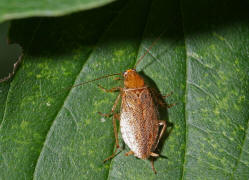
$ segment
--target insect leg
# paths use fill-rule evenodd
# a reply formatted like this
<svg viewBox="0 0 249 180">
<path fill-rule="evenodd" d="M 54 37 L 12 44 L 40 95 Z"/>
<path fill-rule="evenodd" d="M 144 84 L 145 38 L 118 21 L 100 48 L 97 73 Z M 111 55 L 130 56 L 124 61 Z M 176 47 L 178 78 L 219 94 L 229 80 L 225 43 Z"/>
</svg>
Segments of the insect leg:
<svg viewBox="0 0 249 180">
<path fill-rule="evenodd" d="M 167 108 L 170 108 L 176 105 L 176 103 L 172 104 L 167 104 Z"/>
<path fill-rule="evenodd" d="M 172 92 L 168 94 L 161 96 L 164 98 L 166 98 L 172 95 L 174 93 Z"/>
<path fill-rule="evenodd" d="M 124 79 L 120 77 L 116 77 L 115 80 L 122 80 Z"/>
<path fill-rule="evenodd" d="M 116 149 L 119 148 L 118 135 L 116 123 L 116 119 L 118 118 L 116 113 L 113 117 L 113 122 L 114 132 L 116 145 Z M 115 110 L 120 99 L 121 95 L 122 94 L 119 94 L 115 101 L 115 102 L 112 108 L 111 113 L 112 113 L 112 115 Z"/>
<path fill-rule="evenodd" d="M 134 153 L 134 152 L 130 150 L 129 152 L 125 153 L 125 156 L 133 155 Z"/>
<path fill-rule="evenodd" d="M 113 158 L 116 154 L 117 150 L 119 147 L 118 134 L 117 130 L 116 119 L 118 118 L 116 113 L 115 115 L 114 113 L 113 118 L 113 124 L 115 139 L 115 147 L 116 145 L 114 153 L 110 156 L 104 160 L 104 162 L 108 160 Z M 119 100 L 121 96 L 121 94 L 119 94 L 115 101 L 115 102 L 112 108 L 111 114 L 113 114 L 113 113 L 117 106 Z"/>
<path fill-rule="evenodd" d="M 110 117 L 113 113 L 116 108 L 118 102 L 120 98 L 120 94 L 115 101 L 115 102 L 110 113 L 104 113 L 98 112 L 101 116 L 108 117 Z M 99 85 L 97 86 L 106 92 L 113 92 L 118 91 L 116 90 L 122 91 L 122 88 L 118 87 L 115 87 L 108 90 L 109 89 L 106 89 L 103 87 Z"/>
<path fill-rule="evenodd" d="M 155 147 L 157 147 L 158 144 L 165 131 L 167 126 L 165 121 L 161 120 L 159 121 L 159 125 L 162 125 L 163 127 L 161 131 L 157 142 Z M 151 164 L 153 172 L 156 174 L 157 173 L 154 167 L 154 159 L 150 159 Z M 159 157 L 159 154 L 152 152 L 151 151 L 150 156 L 155 157 Z"/>
<path fill-rule="evenodd" d="M 160 133 L 157 143 L 155 147 L 157 147 L 158 144 L 161 138 L 166 130 L 167 124 L 166 126 L 166 121 L 160 120 L 159 123 L 159 125 L 162 125 L 163 127 Z"/>
<path fill-rule="evenodd" d="M 163 106 L 166 106 L 166 108 L 170 108 L 176 105 L 176 103 L 172 104 L 165 104 L 163 101 Z M 172 92 L 169 94 L 165 94 L 167 95 L 162 96 L 162 98 L 166 98 L 172 95 L 174 93 Z M 159 104 L 160 104 L 160 103 L 159 102 Z"/>
<path fill-rule="evenodd" d="M 115 147 L 116 145 L 115 150 L 112 155 L 105 159 L 104 162 L 106 162 L 108 160 L 112 159 L 114 156 L 115 158 L 115 156 L 117 152 L 117 150 L 119 147 L 118 135 L 116 123 L 116 116 L 113 116 L 113 125 L 114 129 L 115 141 Z"/>
<path fill-rule="evenodd" d="M 168 104 L 164 102 L 160 99 L 156 99 L 158 104 L 164 108 L 170 108 L 176 105 L 176 103 L 170 104 Z"/>
<path fill-rule="evenodd" d="M 151 152 L 150 156 L 155 157 L 159 157 L 159 154 L 152 152 Z"/>
<path fill-rule="evenodd" d="M 117 150 L 119 147 L 118 135 L 116 123 L 116 117 L 114 114 L 113 119 L 113 125 L 114 129 L 115 141 L 115 147 L 116 145 L 115 150 L 112 155 L 105 159 L 104 162 L 106 162 L 108 160 L 112 159 L 114 156 L 115 158 L 115 156 L 117 152 Z"/>
<path fill-rule="evenodd" d="M 107 89 L 103 87 L 100 85 L 98 85 L 99 88 L 106 92 L 114 92 L 119 90 L 119 92 L 121 88 L 120 87 L 116 87 L 109 89 Z"/>
<path fill-rule="evenodd" d="M 163 101 L 161 101 L 163 100 L 157 97 L 155 98 L 157 102 L 157 103 L 163 107 L 164 108 L 170 108 L 176 105 L 176 103 L 172 104 L 168 104 Z M 167 96 L 168 98 L 168 95 L 165 96 L 166 97 Z M 163 97 L 164 97 L 164 96 L 163 96 Z"/>
<path fill-rule="evenodd" d="M 162 99 L 164 96 L 161 95 L 156 89 L 152 88 L 150 88 L 150 90 L 152 94 L 155 101 L 160 105 L 165 108 L 167 108 L 167 105 Z M 167 97 L 171 95 L 167 95 L 164 97 Z"/>
<path fill-rule="evenodd" d="M 113 117 L 113 123 L 114 131 L 115 139 L 116 149 L 120 148 L 119 147 L 118 135 L 116 123 L 117 115 L 116 113 Z"/>
<path fill-rule="evenodd" d="M 157 174 L 157 173 L 154 166 L 154 160 L 152 159 L 150 160 L 152 168 L 152 169 L 155 174 Z"/>
<path fill-rule="evenodd" d="M 158 104 L 164 108 L 172 108 L 170 107 L 177 105 L 175 104 L 166 104 L 162 99 L 162 98 L 166 98 L 172 95 L 173 93 L 172 91 L 171 93 L 164 96 L 163 96 L 156 91 L 155 89 L 151 88 L 150 89 L 152 93 L 154 98 Z"/>
</svg>

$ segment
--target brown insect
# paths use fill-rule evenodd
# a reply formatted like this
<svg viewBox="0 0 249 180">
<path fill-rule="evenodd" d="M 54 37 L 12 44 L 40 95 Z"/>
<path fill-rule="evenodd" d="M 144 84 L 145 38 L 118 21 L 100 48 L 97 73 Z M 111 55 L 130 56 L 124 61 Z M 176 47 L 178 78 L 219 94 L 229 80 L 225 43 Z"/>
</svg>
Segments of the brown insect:
<svg viewBox="0 0 249 180">
<path fill-rule="evenodd" d="M 104 116 L 108 116 L 113 115 L 113 119 L 114 131 L 116 142 L 116 147 L 115 151 L 111 156 L 104 160 L 105 161 L 109 160 L 115 156 L 118 148 L 119 148 L 118 135 L 116 124 L 116 120 L 119 117 L 114 112 L 119 101 L 121 96 L 122 98 L 120 116 L 120 126 L 122 137 L 125 143 L 131 150 L 124 155 L 133 155 L 141 159 L 147 159 L 151 157 L 157 157 L 160 155 L 154 152 L 158 144 L 166 129 L 166 121 L 160 120 L 158 119 L 159 115 L 155 102 L 153 98 L 153 89 L 149 88 L 145 83 L 143 78 L 137 73 L 135 69 L 128 69 L 123 73 L 124 81 L 124 88 L 114 88 L 110 90 L 107 90 L 100 86 L 104 90 L 108 92 L 119 90 L 120 92 L 113 106 L 111 113 L 107 114 L 99 113 Z M 153 160 L 151 158 L 152 170 L 156 173 L 154 166 Z M 160 132 L 159 131 L 159 126 L 163 126 Z M 158 103 L 162 105 L 166 105 L 159 101 Z"/>
<path fill-rule="evenodd" d="M 113 92 L 119 90 L 120 92 L 114 104 L 110 113 L 108 114 L 99 113 L 103 116 L 108 116 L 113 115 L 113 122 L 115 138 L 116 148 L 114 152 L 111 156 L 104 160 L 104 162 L 114 157 L 116 154 L 119 147 L 118 135 L 116 123 L 116 119 L 120 119 L 120 126 L 122 137 L 125 143 L 131 150 L 124 155 L 133 155 L 141 159 L 149 159 L 150 157 L 157 157 L 160 155 L 154 152 L 156 148 L 166 129 L 166 121 L 159 119 L 159 115 L 156 103 L 168 108 L 173 105 L 168 106 L 159 99 L 155 97 L 153 99 L 154 90 L 146 85 L 143 77 L 139 75 L 135 69 L 128 69 L 123 73 L 124 83 L 124 88 L 119 87 L 108 90 L 99 85 L 100 88 L 107 92 Z M 121 105 L 120 116 L 114 112 L 121 97 L 122 98 Z M 157 39 L 140 59 L 135 66 L 140 62 L 153 46 Z M 156 173 L 154 166 L 153 158 L 151 160 L 152 170 Z M 159 132 L 159 126 L 162 126 L 162 128 Z"/>
<path fill-rule="evenodd" d="M 131 150 L 125 154 L 126 156 L 133 155 L 141 159 L 149 159 L 150 157 L 157 157 L 160 155 L 154 152 L 158 145 L 158 144 L 166 129 L 166 121 L 161 120 L 160 121 L 156 103 L 168 108 L 172 106 L 164 104 L 160 99 L 153 98 L 154 90 L 146 85 L 144 79 L 138 73 L 135 68 L 126 70 L 123 74 L 124 82 L 124 88 L 119 87 L 108 90 L 99 85 L 100 88 L 107 92 L 121 91 L 115 102 L 110 113 L 106 114 L 98 112 L 103 116 L 110 117 L 112 114 L 113 118 L 113 124 L 114 128 L 115 140 L 116 147 L 114 153 L 109 157 L 104 160 L 104 162 L 114 157 L 116 154 L 119 147 L 118 135 L 116 123 L 116 119 L 120 119 L 120 126 L 122 137 L 125 143 Z M 107 75 L 99 78 L 82 83 L 75 86 L 74 87 L 87 83 L 108 77 L 116 75 L 120 75 L 121 73 Z M 121 97 L 122 97 L 120 116 L 114 112 L 118 104 Z M 135 66 L 140 62 L 153 46 L 153 45 L 157 40 L 157 38 L 144 55 L 139 59 Z M 154 166 L 153 158 L 151 160 L 152 170 L 156 173 Z M 162 126 L 162 128 L 159 132 L 159 126 Z M 161 35 L 158 38 L 159 39 Z"/>
</svg>

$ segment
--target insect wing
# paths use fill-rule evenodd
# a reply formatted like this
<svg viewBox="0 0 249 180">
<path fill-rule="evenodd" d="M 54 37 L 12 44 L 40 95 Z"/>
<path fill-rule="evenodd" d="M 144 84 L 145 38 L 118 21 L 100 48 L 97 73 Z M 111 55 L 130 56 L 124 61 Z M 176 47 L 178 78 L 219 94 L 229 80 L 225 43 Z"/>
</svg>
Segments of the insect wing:
<svg viewBox="0 0 249 180">
<path fill-rule="evenodd" d="M 124 91 L 122 97 L 122 101 L 120 121 L 120 125 L 122 136 L 125 142 L 138 158 L 145 159 L 149 157 L 151 152 L 155 149 L 154 145 L 157 139 L 158 131 L 158 114 L 151 95 L 149 89 L 145 88 L 141 90 L 132 90 Z"/>
</svg>

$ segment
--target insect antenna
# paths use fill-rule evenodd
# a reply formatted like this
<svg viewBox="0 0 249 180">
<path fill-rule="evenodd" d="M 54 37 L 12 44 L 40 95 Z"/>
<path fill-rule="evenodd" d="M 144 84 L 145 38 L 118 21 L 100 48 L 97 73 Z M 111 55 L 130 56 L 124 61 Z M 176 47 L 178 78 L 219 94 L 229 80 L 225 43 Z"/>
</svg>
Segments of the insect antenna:
<svg viewBox="0 0 249 180">
<path fill-rule="evenodd" d="M 87 81 L 74 85 L 70 87 L 70 89 L 76 87 L 89 83 L 95 81 L 106 78 L 111 76 L 120 75 L 122 74 L 120 73 L 115 73 L 113 74 L 105 75 L 97 78 L 95 79 L 94 79 Z"/>
<path fill-rule="evenodd" d="M 49 96 L 53 95 L 57 95 L 61 93 L 62 93 L 67 90 L 71 90 L 73 88 L 84 85 L 88 83 L 96 81 L 102 79 L 117 75 L 121 75 L 121 73 L 116 73 L 112 74 L 106 75 L 96 78 L 97 79 L 94 79 L 80 83 L 75 85 L 63 88 L 59 91 L 57 92 L 55 92 L 51 94 L 49 94 Z"/>
<path fill-rule="evenodd" d="M 137 66 L 142 60 L 149 52 L 156 44 L 158 41 L 166 31 L 168 29 L 166 29 L 162 32 L 161 33 L 155 40 L 154 40 L 150 46 L 146 51 L 138 60 L 134 66 L 133 70 L 134 68 L 135 70 Z"/>
<path fill-rule="evenodd" d="M 73 88 L 84 85 L 88 83 L 96 81 L 102 79 L 117 75 L 121 75 L 123 73 L 116 73 L 112 74 L 106 75 L 96 78 L 97 79 L 94 79 L 80 83 L 69 87 L 63 88 L 62 90 L 71 90 Z M 159 36 L 154 40 L 150 46 L 146 51 L 138 60 L 134 66 L 133 70 L 134 68 L 135 70 L 137 66 L 142 60 L 149 52 L 156 44 L 158 41 L 166 31 L 168 29 L 166 28 L 165 30 L 161 32 Z M 63 92 L 61 91 L 58 93 L 59 92 L 55 93 L 52 94 L 60 94 L 60 92 Z"/>
</svg>

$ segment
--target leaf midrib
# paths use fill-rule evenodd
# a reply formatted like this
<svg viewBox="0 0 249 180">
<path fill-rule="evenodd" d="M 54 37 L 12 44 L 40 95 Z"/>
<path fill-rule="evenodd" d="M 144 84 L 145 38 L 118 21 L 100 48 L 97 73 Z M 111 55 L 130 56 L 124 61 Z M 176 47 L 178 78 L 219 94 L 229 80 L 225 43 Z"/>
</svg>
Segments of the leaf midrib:
<svg viewBox="0 0 249 180">
<path fill-rule="evenodd" d="M 188 58 L 187 54 L 186 41 L 184 28 L 183 17 L 183 8 L 180 4 L 181 16 L 182 28 L 184 43 L 186 58 L 186 77 L 185 75 L 186 79 L 185 85 L 186 83 L 185 92 L 185 107 L 184 109 L 185 113 L 184 117 L 185 121 L 185 144 L 184 153 L 182 169 L 181 175 L 181 179 L 185 178 L 184 177 L 185 165 L 186 154 L 187 140 L 187 135 L 186 126 L 187 122 L 186 121 L 187 113 L 186 109 L 187 95 L 186 97 L 187 91 L 188 73 L 187 69 Z M 137 54 L 136 62 L 139 58 L 138 57 L 138 53 L 139 53 L 142 47 L 142 45 L 141 47 L 142 41 L 144 36 L 148 21 L 149 13 L 151 9 L 151 5 L 150 3 L 150 8 L 148 8 L 147 18 L 146 19 L 144 27 L 144 33 L 143 31 L 141 39 L 140 41 L 138 50 L 136 56 Z M 114 159 L 109 160 L 111 161 L 109 168 L 107 179 L 109 179 L 109 177 L 113 160 Z M 113 150 L 114 153 L 115 148 L 115 144 Z M 152 3 L 151 0 L 150 2 Z"/>
<path fill-rule="evenodd" d="M 58 110 L 56 114 L 53 119 L 54 119 L 48 131 L 47 130 L 47 134 L 43 144 L 39 155 L 37 159 L 35 168 L 34 169 L 33 175 L 33 179 L 35 179 L 35 176 L 37 168 L 39 164 L 41 158 L 44 151 L 45 145 L 47 144 L 49 137 L 49 135 L 53 129 L 53 128 L 57 121 L 56 120 L 58 116 L 58 115 L 61 111 L 65 105 L 65 101 L 66 102 L 68 98 L 71 93 L 72 89 L 67 93 L 67 94 L 61 106 Z M 86 63 L 94 49 L 92 49 L 92 52 L 90 52 L 88 57 L 83 64 L 81 70 L 75 78 L 73 82 L 74 85 L 76 81 L 80 75 L 82 71 L 83 70 Z"/>
<path fill-rule="evenodd" d="M 152 0 L 151 2 L 150 0 L 150 4 L 148 8 L 146 19 L 144 23 L 143 31 L 141 35 L 139 46 L 138 46 L 136 55 L 136 59 L 134 63 L 133 67 L 135 66 L 137 61 L 139 58 L 138 59 L 138 54 L 142 48 L 141 43 L 142 45 L 142 40 L 143 40 L 146 28 L 148 22 L 148 18 L 150 13 L 149 13 L 151 9 Z M 107 177 L 106 179 L 108 180 L 109 178 L 110 173 L 113 162 L 112 164 L 113 160 L 113 157 L 110 161 L 110 163 Z M 113 151 L 114 153 L 115 148 L 115 144 L 114 143 Z M 128 7 L 126 7 L 122 10 L 124 10 Z M 118 15 L 116 18 L 118 19 Z M 119 129 L 118 130 L 119 132 Z"/>
<path fill-rule="evenodd" d="M 53 128 L 57 121 L 56 120 L 58 116 L 58 115 L 61 111 L 65 105 L 65 103 L 68 99 L 68 98 L 71 93 L 72 89 L 69 90 L 61 106 L 58 110 L 56 114 L 53 119 L 54 119 L 48 131 L 47 130 L 47 134 L 43 144 L 39 155 L 37 159 L 35 167 L 33 173 L 33 179 L 35 179 L 36 172 L 38 167 L 39 167 L 39 163 L 41 158 L 44 151 L 45 145 L 47 144 L 49 135 L 53 129 Z M 79 72 L 75 77 L 74 82 L 73 80 L 73 84 L 74 86 L 81 73 L 83 71 L 85 66 L 90 58 L 92 54 L 97 47 L 98 46 L 94 46 L 94 47 L 89 54 L 82 66 L 80 71 Z M 105 33 L 105 30 L 99 37 L 95 44 L 97 45 L 102 38 Z M 112 23 L 115 20 L 111 20 L 109 23 L 109 27 L 110 27 Z M 115 19 L 115 18 L 116 17 L 112 18 Z M 108 27 L 107 30 L 109 29 Z"/>
<path fill-rule="evenodd" d="M 184 111 L 185 129 L 185 144 L 183 160 L 182 166 L 181 177 L 180 179 L 184 179 L 185 166 L 186 162 L 186 158 L 187 140 L 187 111 L 186 109 L 188 89 L 187 87 L 188 77 L 188 61 L 187 48 L 186 37 L 184 25 L 183 10 L 183 4 L 181 0 L 180 2 L 180 13 L 182 28 L 183 37 L 185 50 L 185 82 L 185 87 L 184 100 L 185 98 L 184 107 Z"/>
</svg>

